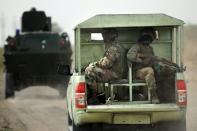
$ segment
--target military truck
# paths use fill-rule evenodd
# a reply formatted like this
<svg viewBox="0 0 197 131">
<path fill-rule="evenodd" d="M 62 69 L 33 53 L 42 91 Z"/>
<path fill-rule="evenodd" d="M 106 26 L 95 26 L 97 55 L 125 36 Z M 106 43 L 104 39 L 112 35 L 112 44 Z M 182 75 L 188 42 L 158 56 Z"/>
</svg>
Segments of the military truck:
<svg viewBox="0 0 197 131">
<path fill-rule="evenodd" d="M 61 35 L 57 33 L 52 31 L 51 27 L 51 17 L 46 16 L 45 11 L 37 11 L 34 7 L 29 11 L 25 11 L 22 16 L 22 33 L 18 29 L 14 37 L 8 36 L 7 43 L 4 47 L 4 52 L 5 78 L 5 96 L 6 98 L 14 96 L 16 90 L 20 90 L 30 86 L 41 85 L 47 85 L 59 90 L 62 95 L 65 93 L 65 90 L 69 77 L 63 77 L 57 74 L 57 70 L 58 64 L 66 64 L 71 65 L 71 53 L 72 55 L 71 47 L 67 33 L 62 33 Z"/>
<path fill-rule="evenodd" d="M 186 131 L 186 118 L 187 94 L 186 85 L 183 72 L 184 72 L 184 68 L 182 58 L 183 36 L 183 21 L 164 14 L 106 14 L 104 15 L 97 15 L 77 25 L 75 29 L 75 65 L 73 73 L 69 73 L 69 66 L 64 65 L 59 67 L 61 73 L 66 74 L 64 75 L 72 74 L 67 90 L 67 100 L 66 98 L 68 117 L 68 126 L 70 131 L 85 131 L 110 129 L 111 130 L 121 130 L 125 129 L 142 131 Z M 139 38 L 140 32 L 144 27 L 150 27 L 155 29 L 156 37 L 152 44 L 156 56 L 159 56 L 169 61 L 176 63 L 179 67 L 170 77 L 164 77 L 163 81 L 159 81 L 157 84 L 160 103 L 156 104 L 151 103 L 151 98 L 147 97 L 145 100 L 141 100 L 136 97 L 140 88 L 146 87 L 146 83 L 143 81 L 138 81 L 134 79 L 133 67 L 134 65 L 128 67 L 127 70 L 128 75 L 120 80 L 105 82 L 106 83 L 98 82 L 94 83 L 97 93 L 95 97 L 90 99 L 98 99 L 98 101 L 88 103 L 88 82 L 84 73 L 84 68 L 90 63 L 98 60 L 103 57 L 105 50 L 105 45 L 102 39 L 102 30 L 108 28 L 115 28 L 118 32 L 118 38 L 117 42 L 119 43 L 127 50 L 131 48 L 133 44 L 137 43 L 137 39 Z M 115 98 L 122 92 L 126 94 L 123 95 L 127 98 L 121 99 Z M 98 102 L 100 98 L 99 96 L 102 96 L 101 102 Z M 150 95 L 149 90 L 148 93 Z"/>
</svg>

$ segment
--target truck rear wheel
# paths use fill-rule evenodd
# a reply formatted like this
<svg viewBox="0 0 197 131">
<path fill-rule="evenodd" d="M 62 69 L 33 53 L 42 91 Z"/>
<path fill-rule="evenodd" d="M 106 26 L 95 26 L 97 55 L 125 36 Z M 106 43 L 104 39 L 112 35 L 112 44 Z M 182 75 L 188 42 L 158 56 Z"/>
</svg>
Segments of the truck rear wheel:
<svg viewBox="0 0 197 131">
<path fill-rule="evenodd" d="M 5 76 L 5 98 L 7 98 L 14 97 L 15 93 L 14 82 L 13 74 L 9 73 L 6 73 Z"/>
</svg>

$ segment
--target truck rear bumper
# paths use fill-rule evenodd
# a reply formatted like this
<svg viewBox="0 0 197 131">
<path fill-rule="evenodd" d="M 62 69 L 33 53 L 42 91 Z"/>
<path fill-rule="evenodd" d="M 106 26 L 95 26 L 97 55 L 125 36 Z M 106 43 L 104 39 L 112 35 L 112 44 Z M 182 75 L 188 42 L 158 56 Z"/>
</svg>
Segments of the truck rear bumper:
<svg viewBox="0 0 197 131">
<path fill-rule="evenodd" d="M 86 111 L 91 113 L 92 111 L 92 113 L 97 112 L 112 112 L 110 113 L 117 112 L 115 113 L 120 112 L 151 112 L 155 111 L 153 112 L 162 111 L 176 111 L 180 110 L 179 106 L 175 104 L 139 104 L 135 105 L 137 104 L 124 105 L 120 105 L 116 104 L 118 105 L 94 105 L 88 106 Z"/>
<path fill-rule="evenodd" d="M 143 105 L 104 105 L 88 106 L 86 112 L 77 112 L 76 118 L 76 124 L 91 123 L 99 123 L 118 124 L 153 124 L 158 122 L 171 121 L 176 121 L 180 120 L 185 117 L 185 110 L 180 109 L 176 104 L 145 104 L 147 105 L 142 104 Z"/>
</svg>

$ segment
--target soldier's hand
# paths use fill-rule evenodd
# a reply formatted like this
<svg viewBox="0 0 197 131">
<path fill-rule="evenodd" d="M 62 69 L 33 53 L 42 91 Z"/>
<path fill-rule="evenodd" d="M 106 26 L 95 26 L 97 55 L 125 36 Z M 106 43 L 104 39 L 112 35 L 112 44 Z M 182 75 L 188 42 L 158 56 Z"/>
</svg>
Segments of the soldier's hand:
<svg viewBox="0 0 197 131">
<path fill-rule="evenodd" d="M 113 63 L 112 62 L 111 60 L 106 57 L 104 57 L 100 59 L 98 63 L 99 68 L 100 67 L 107 68 L 111 67 Z"/>
</svg>

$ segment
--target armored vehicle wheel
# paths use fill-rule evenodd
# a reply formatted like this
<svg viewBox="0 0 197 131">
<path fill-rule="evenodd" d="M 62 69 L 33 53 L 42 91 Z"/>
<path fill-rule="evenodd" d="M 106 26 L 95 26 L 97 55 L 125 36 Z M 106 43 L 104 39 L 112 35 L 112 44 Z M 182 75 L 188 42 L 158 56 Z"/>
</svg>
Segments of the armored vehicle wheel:
<svg viewBox="0 0 197 131">
<path fill-rule="evenodd" d="M 6 73 L 5 76 L 5 98 L 14 97 L 15 93 L 14 82 L 13 74 L 9 73 Z"/>
<path fill-rule="evenodd" d="M 91 125 L 87 124 L 86 125 L 82 125 L 78 126 L 74 124 L 74 123 L 71 119 L 69 115 L 68 116 L 68 127 L 69 131 L 93 131 L 91 129 Z"/>
</svg>

